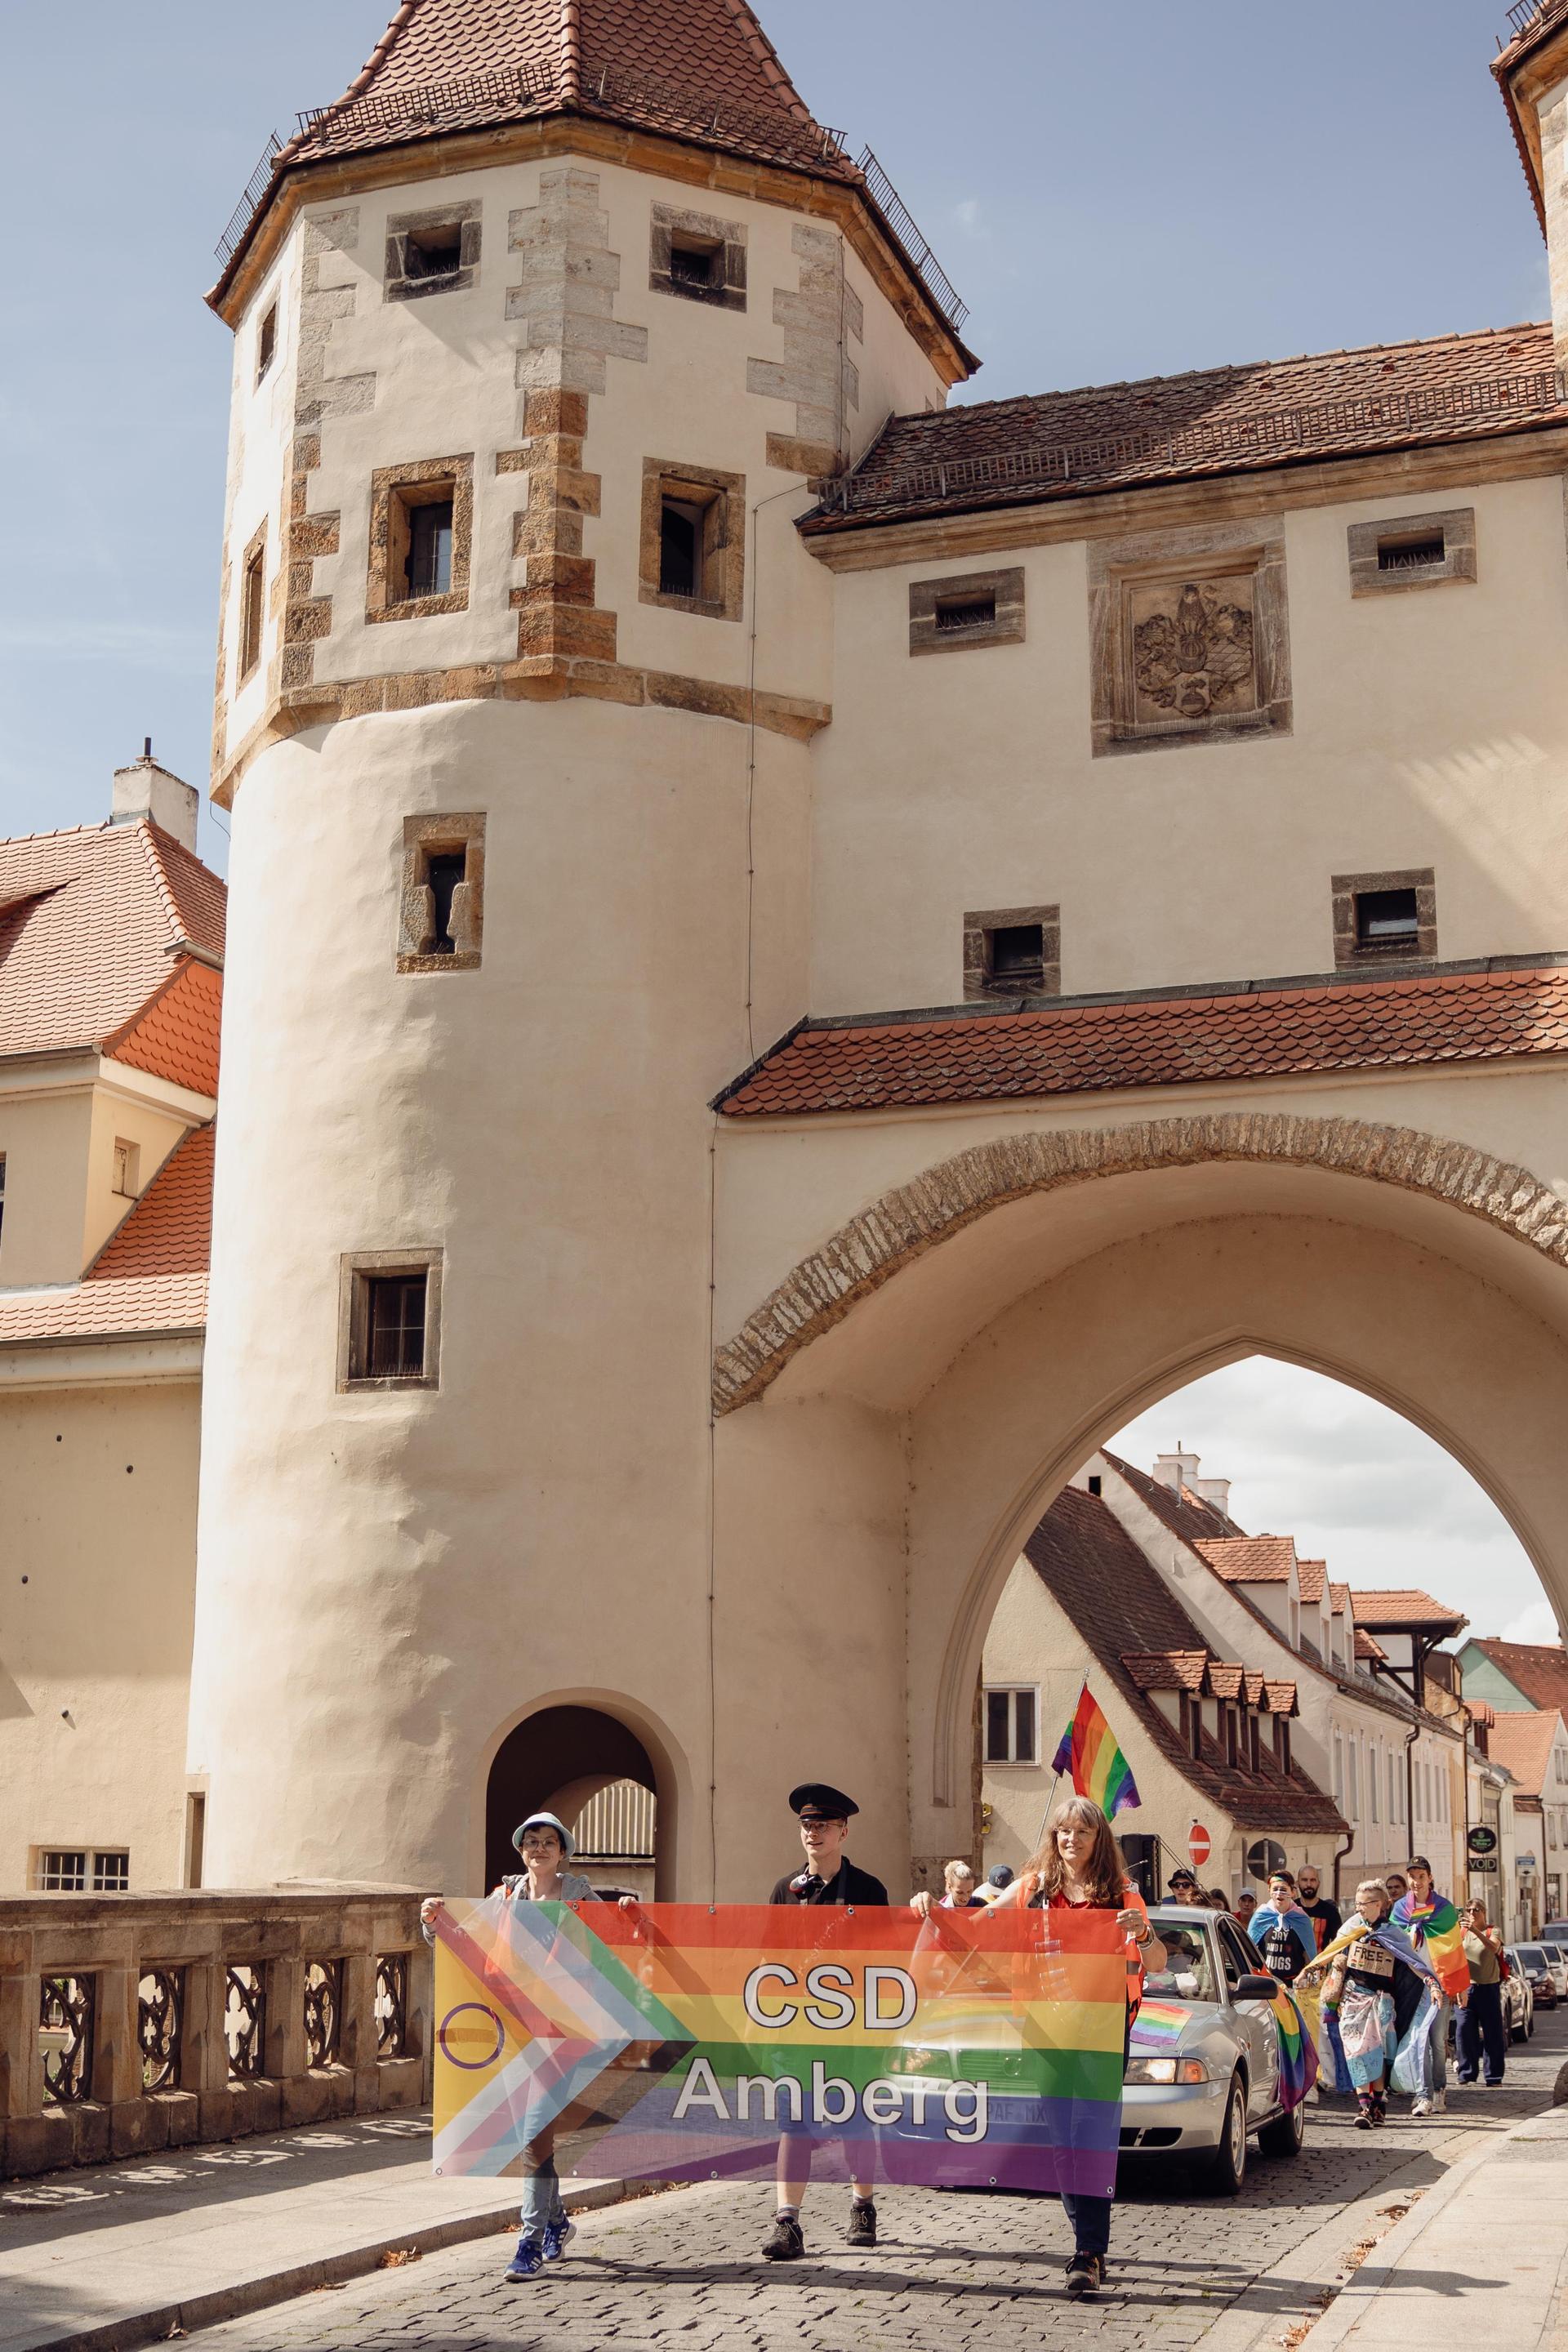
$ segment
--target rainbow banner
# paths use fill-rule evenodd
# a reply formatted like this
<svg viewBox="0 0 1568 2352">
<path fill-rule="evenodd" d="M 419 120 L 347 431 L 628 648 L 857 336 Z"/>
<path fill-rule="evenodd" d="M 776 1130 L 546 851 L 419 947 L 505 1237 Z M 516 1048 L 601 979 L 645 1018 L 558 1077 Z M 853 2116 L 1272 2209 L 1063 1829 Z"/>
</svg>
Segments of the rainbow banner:
<svg viewBox="0 0 1568 2352">
<path fill-rule="evenodd" d="M 1130 1766 L 1116 1743 L 1104 1715 L 1084 1684 L 1074 1714 L 1062 1737 L 1051 1768 L 1058 1774 L 1070 1770 L 1074 1790 L 1096 1803 L 1110 1820 L 1125 1808 L 1140 1806 L 1141 1801 Z"/>
<path fill-rule="evenodd" d="M 1127 1987 L 1125 1946 L 1110 1912 L 1032 1910 L 916 1916 L 906 1909 L 533 1904 L 500 1897 L 444 1906 L 436 1922 L 435 2170 L 441 2175 L 522 2174 L 548 2153 L 560 2172 L 663 2180 L 772 2176 L 782 2138 L 801 2141 L 802 2169 L 897 2182 L 1112 2194 L 1119 2141 Z"/>
<path fill-rule="evenodd" d="M 1463 1927 L 1459 1912 L 1450 1901 L 1436 1894 L 1426 1905 L 1418 1905 L 1413 1895 L 1407 1894 L 1394 1904 L 1391 1916 L 1394 1923 L 1412 1937 L 1439 1980 L 1444 1994 L 1452 2001 L 1469 1990 L 1469 1969 L 1463 1945 Z"/>
<path fill-rule="evenodd" d="M 1281 2105 L 1288 2113 L 1300 2105 L 1319 2078 L 1319 2063 L 1315 2041 L 1304 2014 L 1292 1994 L 1281 1986 L 1271 2003 L 1279 2046 Z"/>
</svg>

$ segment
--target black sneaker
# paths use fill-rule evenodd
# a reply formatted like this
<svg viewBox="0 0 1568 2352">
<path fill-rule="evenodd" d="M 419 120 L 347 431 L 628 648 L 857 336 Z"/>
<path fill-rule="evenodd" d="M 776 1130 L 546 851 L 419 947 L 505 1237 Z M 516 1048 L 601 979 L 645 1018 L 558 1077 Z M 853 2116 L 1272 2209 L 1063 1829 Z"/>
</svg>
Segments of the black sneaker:
<svg viewBox="0 0 1568 2352">
<path fill-rule="evenodd" d="M 878 2243 L 876 2209 L 873 2200 L 854 2198 L 851 2204 L 848 2226 L 846 2234 L 847 2243 L 853 2247 L 872 2248 Z"/>
<path fill-rule="evenodd" d="M 1066 2294 L 1072 2299 L 1082 2299 L 1097 2294 L 1103 2282 L 1104 2273 L 1102 2259 L 1098 2254 L 1077 2252 L 1067 2267 Z"/>
<path fill-rule="evenodd" d="M 762 2251 L 764 2258 L 771 2261 L 782 2261 L 798 2259 L 804 2255 L 804 2237 L 799 2222 L 794 2216 L 781 2213 L 775 2216 L 773 2224 Z"/>
</svg>

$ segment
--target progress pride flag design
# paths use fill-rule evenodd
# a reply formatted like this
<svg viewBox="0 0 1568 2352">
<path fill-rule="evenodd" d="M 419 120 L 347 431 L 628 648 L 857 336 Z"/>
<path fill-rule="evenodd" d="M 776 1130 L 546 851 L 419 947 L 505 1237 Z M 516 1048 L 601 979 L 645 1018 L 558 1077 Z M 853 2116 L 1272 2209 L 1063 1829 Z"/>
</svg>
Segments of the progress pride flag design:
<svg viewBox="0 0 1568 2352">
<path fill-rule="evenodd" d="M 444 1907 L 436 1927 L 435 2168 L 440 2174 L 517 2175 L 551 2153 L 560 2172 L 674 2180 L 772 2176 L 783 2136 L 816 2154 L 815 2172 L 941 2186 L 988 2186 L 1110 2195 L 1120 2135 L 1127 1948 L 1108 1911 L 937 1912 L 924 1924 L 907 1909 L 648 1906 L 626 1915 L 614 1906 L 515 1903 L 500 1898 Z"/>
</svg>

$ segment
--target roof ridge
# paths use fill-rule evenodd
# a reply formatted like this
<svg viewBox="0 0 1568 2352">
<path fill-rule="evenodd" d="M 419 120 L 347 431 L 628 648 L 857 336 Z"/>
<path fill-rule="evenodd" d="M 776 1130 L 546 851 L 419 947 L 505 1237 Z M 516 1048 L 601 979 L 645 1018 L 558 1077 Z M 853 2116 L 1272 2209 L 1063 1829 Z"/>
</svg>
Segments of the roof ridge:
<svg viewBox="0 0 1568 2352">
<path fill-rule="evenodd" d="M 581 0 L 560 0 L 561 97 L 567 105 L 575 105 L 580 102 L 582 90 L 582 32 Z"/>
<path fill-rule="evenodd" d="M 778 53 L 747 0 L 723 0 L 726 6 L 773 86 L 788 103 L 796 119 L 804 122 L 814 122 L 812 112 L 796 89 Z"/>
<path fill-rule="evenodd" d="M 162 1001 L 182 982 L 188 969 L 198 961 L 194 955 L 184 954 L 176 957 L 169 971 L 142 1002 L 129 1016 L 100 1041 L 99 1051 L 105 1058 L 114 1058 L 116 1047 L 126 1041 Z"/>
<path fill-rule="evenodd" d="M 122 831 L 124 827 L 115 826 L 110 820 L 100 820 L 96 823 L 53 829 L 37 833 L 0 836 L 0 850 L 42 842 Z"/>
</svg>

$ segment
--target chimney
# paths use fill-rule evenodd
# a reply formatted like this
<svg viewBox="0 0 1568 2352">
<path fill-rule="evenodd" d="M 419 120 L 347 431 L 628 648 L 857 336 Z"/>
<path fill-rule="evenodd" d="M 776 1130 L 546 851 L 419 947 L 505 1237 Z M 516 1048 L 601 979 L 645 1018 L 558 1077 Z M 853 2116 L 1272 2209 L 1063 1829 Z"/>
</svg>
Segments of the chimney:
<svg viewBox="0 0 1568 2352">
<path fill-rule="evenodd" d="M 1227 1478 L 1194 1478 L 1187 1482 L 1191 1489 L 1200 1499 L 1228 1518 L 1231 1481 Z"/>
<path fill-rule="evenodd" d="M 1152 1474 L 1154 1480 L 1178 1493 L 1184 1486 L 1197 1491 L 1195 1484 L 1200 1465 L 1200 1457 L 1181 1448 L 1178 1442 L 1178 1448 L 1173 1452 L 1160 1454 L 1156 1459 Z"/>
<path fill-rule="evenodd" d="M 196 847 L 198 792 L 157 763 L 153 757 L 151 739 L 144 739 L 143 754 L 134 764 L 114 772 L 110 819 L 111 824 L 132 824 L 148 818 L 195 855 Z"/>
</svg>

